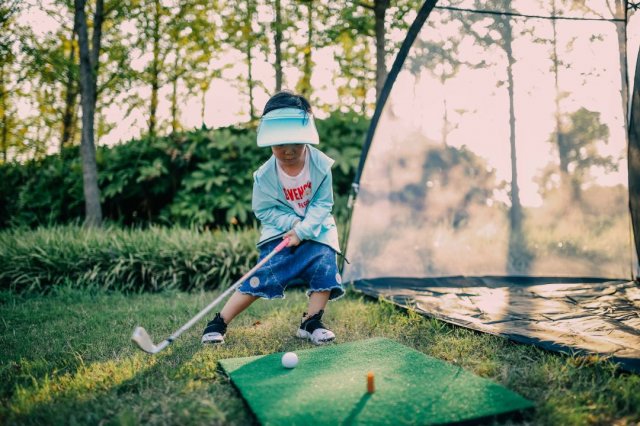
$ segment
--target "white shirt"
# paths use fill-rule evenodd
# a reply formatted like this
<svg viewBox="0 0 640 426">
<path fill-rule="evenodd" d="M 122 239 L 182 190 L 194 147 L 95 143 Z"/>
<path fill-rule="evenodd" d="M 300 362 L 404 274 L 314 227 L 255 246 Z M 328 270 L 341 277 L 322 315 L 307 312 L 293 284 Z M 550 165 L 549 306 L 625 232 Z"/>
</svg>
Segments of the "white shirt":
<svg viewBox="0 0 640 426">
<path fill-rule="evenodd" d="M 305 163 L 300 173 L 296 176 L 290 176 L 282 169 L 277 161 L 277 172 L 279 180 L 283 188 L 284 195 L 286 200 L 292 207 L 297 214 L 301 216 L 305 216 L 307 206 L 310 202 L 312 190 L 310 175 L 309 160 L 309 150 L 305 148 L 306 153 L 305 158 Z"/>
</svg>

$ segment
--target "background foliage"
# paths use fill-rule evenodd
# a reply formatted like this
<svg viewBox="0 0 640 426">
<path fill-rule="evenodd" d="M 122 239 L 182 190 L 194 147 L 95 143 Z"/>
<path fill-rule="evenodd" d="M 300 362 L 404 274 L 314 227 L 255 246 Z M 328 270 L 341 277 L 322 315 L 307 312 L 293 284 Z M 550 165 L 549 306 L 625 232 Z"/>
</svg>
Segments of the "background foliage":
<svg viewBox="0 0 640 426">
<path fill-rule="evenodd" d="M 252 173 L 271 155 L 268 150 L 257 148 L 255 141 L 255 128 L 247 126 L 216 129 L 203 128 L 189 132 L 177 132 L 165 137 L 148 137 L 112 147 L 98 148 L 97 158 L 104 216 L 111 222 L 128 226 L 145 226 L 152 224 L 192 226 L 199 229 L 225 227 L 231 225 L 253 225 L 255 221 L 251 208 Z M 81 222 L 84 212 L 81 163 L 77 147 L 71 147 L 58 154 L 20 164 L 12 163 L 0 164 L 0 228 L 20 226 L 32 227 Z M 339 219 L 344 216 L 345 201 L 359 160 L 360 149 L 368 127 L 368 119 L 353 112 L 342 113 L 336 112 L 327 119 L 316 121 L 321 141 L 320 149 L 337 161 L 333 168 L 336 199 L 336 214 Z"/>
</svg>

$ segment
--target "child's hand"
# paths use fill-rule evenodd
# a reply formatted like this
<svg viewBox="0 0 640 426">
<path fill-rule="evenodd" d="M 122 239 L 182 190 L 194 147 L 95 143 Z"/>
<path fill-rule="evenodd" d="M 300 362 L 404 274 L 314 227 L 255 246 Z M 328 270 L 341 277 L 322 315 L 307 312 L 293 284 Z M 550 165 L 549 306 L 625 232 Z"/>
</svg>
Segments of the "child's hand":
<svg viewBox="0 0 640 426">
<path fill-rule="evenodd" d="M 289 242 L 287 246 L 288 247 L 293 247 L 298 246 L 301 242 L 301 241 L 293 229 L 292 229 L 286 233 L 283 238 L 289 238 Z"/>
</svg>

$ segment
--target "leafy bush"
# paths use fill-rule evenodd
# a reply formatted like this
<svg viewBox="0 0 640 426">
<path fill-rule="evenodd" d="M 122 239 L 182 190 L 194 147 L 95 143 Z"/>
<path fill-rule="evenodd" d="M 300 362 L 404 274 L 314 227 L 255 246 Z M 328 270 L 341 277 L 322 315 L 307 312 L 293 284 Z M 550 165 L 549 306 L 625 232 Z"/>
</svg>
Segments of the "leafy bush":
<svg viewBox="0 0 640 426">
<path fill-rule="evenodd" d="M 321 143 L 319 147 L 322 151 L 336 161 L 333 170 L 334 190 L 337 195 L 344 196 L 349 194 L 360 158 L 362 147 L 369 125 L 369 120 L 354 112 L 335 113 L 325 120 L 317 120 L 317 126 Z"/>
<path fill-rule="evenodd" d="M 98 149 L 97 158 L 99 173 L 98 179 L 101 192 L 103 215 L 107 218 L 127 225 L 154 221 L 160 211 L 172 198 L 176 191 L 184 172 L 185 165 L 181 158 L 174 158 L 170 157 L 171 149 L 167 140 L 146 138 L 138 141 L 134 141 L 107 149 Z"/>
<path fill-rule="evenodd" d="M 254 226 L 255 219 L 251 211 L 252 174 L 271 154 L 269 150 L 257 147 L 255 129 L 248 127 L 231 127 L 213 130 L 204 128 L 159 138 L 148 137 L 112 147 L 102 147 L 97 150 L 98 176 L 102 199 L 103 215 L 108 221 L 127 226 L 147 226 L 153 224 L 178 225 L 202 229 L 227 227 L 231 225 Z M 11 164 L 0 165 L 0 227 L 52 225 L 81 222 L 84 210 L 81 164 L 77 147 L 65 150 L 62 155 L 55 155 L 21 165 Z M 340 218 L 345 216 L 346 200 L 360 156 L 360 151 L 368 126 L 368 119 L 352 113 L 335 113 L 325 120 L 317 120 L 321 141 L 320 149 L 337 161 L 333 170 L 336 201 L 336 215 Z"/>
<path fill-rule="evenodd" d="M 0 164 L 0 229 L 11 225 L 10 221 L 18 212 L 17 202 L 19 195 L 20 185 L 27 180 L 28 172 L 28 167 L 13 163 L 7 164 Z"/>
<path fill-rule="evenodd" d="M 171 229 L 152 227 L 146 230 L 133 229 L 127 230 L 110 227 L 91 231 L 78 226 L 64 226 L 32 231 L 26 230 L 13 230 L 0 232 L 0 289 L 22 292 L 46 292 L 54 286 L 72 281 L 78 287 L 93 287 L 125 291 L 157 291 L 165 289 L 176 289 L 187 290 L 215 288 L 219 285 L 228 285 L 232 279 L 237 279 L 256 263 L 258 254 L 255 245 L 258 236 L 256 230 L 201 232 L 184 229 Z"/>
<path fill-rule="evenodd" d="M 4 189 L 0 192 L 0 204 L 7 206 L 7 216 L 0 216 L 0 225 L 18 225 L 35 226 L 45 223 L 67 223 L 79 220 L 84 213 L 84 203 L 82 183 L 82 173 L 78 147 L 64 150 L 62 155 L 49 156 L 38 162 L 30 162 L 21 166 L 14 164 L 4 164 L 0 169 L 0 180 Z"/>
<path fill-rule="evenodd" d="M 235 130 L 229 129 L 183 135 L 176 137 L 183 150 L 179 155 L 189 158 L 190 167 L 182 182 L 178 192 L 170 204 L 165 207 L 160 216 L 163 221 L 171 223 L 180 223 L 195 226 L 212 226 L 246 224 L 252 224 L 254 220 L 251 210 L 251 196 L 253 180 L 252 174 L 255 169 L 268 158 L 269 152 L 257 147 L 255 131 L 250 129 Z"/>
</svg>

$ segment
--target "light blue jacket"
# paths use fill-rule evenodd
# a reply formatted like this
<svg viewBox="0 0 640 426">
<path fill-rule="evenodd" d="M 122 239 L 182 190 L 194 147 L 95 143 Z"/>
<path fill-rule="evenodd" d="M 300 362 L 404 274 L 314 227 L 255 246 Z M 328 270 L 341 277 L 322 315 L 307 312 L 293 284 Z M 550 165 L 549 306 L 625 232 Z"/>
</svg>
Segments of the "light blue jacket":
<svg viewBox="0 0 640 426">
<path fill-rule="evenodd" d="M 298 216 L 286 200 L 281 183 L 277 176 L 277 165 L 274 155 L 254 173 L 254 180 L 252 200 L 252 208 L 256 216 L 261 223 L 261 233 L 258 246 L 262 244 L 280 237 L 293 228 L 301 240 L 312 240 L 332 247 L 336 252 L 340 253 L 338 237 L 335 221 L 331 213 L 333 205 L 333 195 L 331 167 L 335 161 L 311 145 L 306 145 L 310 152 L 310 175 L 312 187 L 312 195 L 304 217 Z"/>
</svg>

